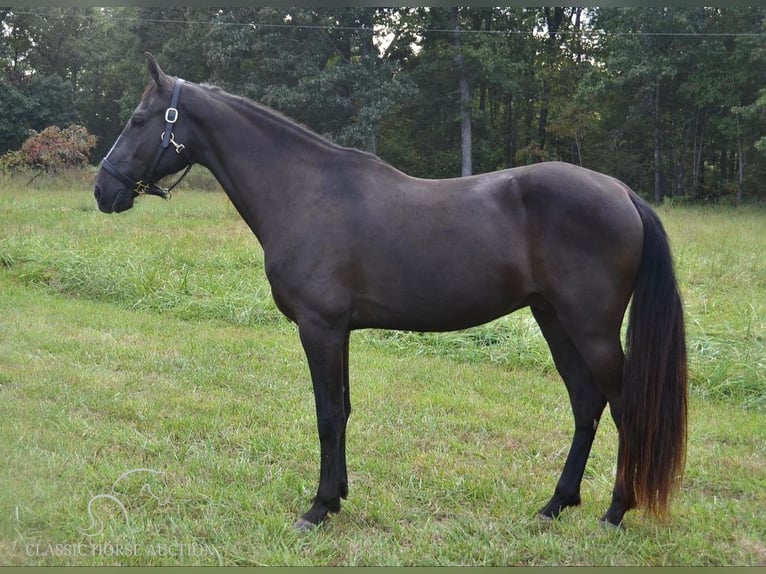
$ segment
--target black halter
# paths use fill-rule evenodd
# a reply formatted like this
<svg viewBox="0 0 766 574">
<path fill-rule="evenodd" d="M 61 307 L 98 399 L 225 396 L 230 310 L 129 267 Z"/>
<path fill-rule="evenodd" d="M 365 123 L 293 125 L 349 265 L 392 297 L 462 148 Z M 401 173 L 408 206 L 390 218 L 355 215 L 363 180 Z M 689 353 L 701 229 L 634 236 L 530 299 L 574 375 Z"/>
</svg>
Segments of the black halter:
<svg viewBox="0 0 766 574">
<path fill-rule="evenodd" d="M 162 142 L 148 175 L 145 179 L 135 180 L 121 171 L 108 160 L 109 153 L 102 159 L 102 166 L 105 170 L 131 189 L 137 196 L 146 195 L 155 195 L 169 200 L 172 191 L 188 173 L 193 164 L 184 151 L 185 146 L 176 142 L 172 129 L 179 116 L 177 106 L 181 91 L 185 81 L 178 77 L 174 84 L 170 104 L 165 113 L 165 129 L 162 135 Z M 155 176 L 156 169 L 165 152 L 172 142 L 176 152 L 189 162 L 186 169 L 176 182 L 168 188 L 163 188 L 157 185 Z"/>
</svg>

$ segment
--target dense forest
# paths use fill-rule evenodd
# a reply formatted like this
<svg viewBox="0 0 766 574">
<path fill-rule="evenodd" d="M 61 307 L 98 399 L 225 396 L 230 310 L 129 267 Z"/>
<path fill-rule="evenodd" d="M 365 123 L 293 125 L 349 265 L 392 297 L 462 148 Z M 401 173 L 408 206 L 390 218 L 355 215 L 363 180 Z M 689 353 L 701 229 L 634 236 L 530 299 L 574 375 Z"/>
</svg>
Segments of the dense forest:
<svg viewBox="0 0 766 574">
<path fill-rule="evenodd" d="M 619 177 L 648 198 L 682 197 L 699 200 L 758 200 L 766 197 L 762 182 L 766 175 L 766 8 L 562 8 L 355 8 L 43 7 L 18 9 L 0 8 L 0 154 L 19 148 L 33 130 L 81 125 L 98 138 L 90 161 L 97 162 L 114 140 L 148 82 L 143 51 L 151 51 L 166 71 L 195 82 L 208 82 L 267 104 L 336 142 L 371 151 L 409 174 L 425 177 L 450 177 L 554 159 L 578 164 Z"/>
</svg>

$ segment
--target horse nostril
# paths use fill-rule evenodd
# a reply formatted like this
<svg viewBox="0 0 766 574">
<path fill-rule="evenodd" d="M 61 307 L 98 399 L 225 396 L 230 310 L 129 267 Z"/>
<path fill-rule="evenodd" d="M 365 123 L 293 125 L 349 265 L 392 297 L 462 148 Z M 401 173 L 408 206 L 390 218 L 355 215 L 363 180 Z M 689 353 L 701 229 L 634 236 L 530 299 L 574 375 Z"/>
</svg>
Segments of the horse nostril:
<svg viewBox="0 0 766 574">
<path fill-rule="evenodd" d="M 94 194 L 96 200 L 99 201 L 101 197 L 101 192 L 100 188 L 96 185 L 95 187 Z"/>
</svg>

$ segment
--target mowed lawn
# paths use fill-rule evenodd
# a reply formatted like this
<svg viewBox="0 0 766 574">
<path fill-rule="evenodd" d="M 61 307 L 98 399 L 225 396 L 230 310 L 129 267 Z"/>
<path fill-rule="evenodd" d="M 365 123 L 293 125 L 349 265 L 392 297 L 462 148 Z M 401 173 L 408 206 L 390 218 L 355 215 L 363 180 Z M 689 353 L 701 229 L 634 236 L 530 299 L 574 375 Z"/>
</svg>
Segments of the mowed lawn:
<svg viewBox="0 0 766 574">
<path fill-rule="evenodd" d="M 627 514 L 624 531 L 607 530 L 597 524 L 609 501 L 616 455 L 616 432 L 606 413 L 583 482 L 583 503 L 550 524 L 541 524 L 534 514 L 549 499 L 564 462 L 573 429 L 566 393 L 530 314 L 525 310 L 484 327 L 456 334 L 353 333 L 351 344 L 351 393 L 354 408 L 348 432 L 350 495 L 340 512 L 310 534 L 293 533 L 289 525 L 309 505 L 318 477 L 318 445 L 310 380 L 294 326 L 281 317 L 270 298 L 259 246 L 221 193 L 182 191 L 170 202 L 144 198 L 128 213 L 109 217 L 97 212 L 88 186 L 34 189 L 3 179 L 0 192 L 0 565 L 35 565 L 766 565 L 766 210 L 672 206 L 659 210 L 671 236 L 686 304 L 691 376 L 690 433 L 685 482 L 668 521 L 661 524 L 637 511 Z"/>
</svg>

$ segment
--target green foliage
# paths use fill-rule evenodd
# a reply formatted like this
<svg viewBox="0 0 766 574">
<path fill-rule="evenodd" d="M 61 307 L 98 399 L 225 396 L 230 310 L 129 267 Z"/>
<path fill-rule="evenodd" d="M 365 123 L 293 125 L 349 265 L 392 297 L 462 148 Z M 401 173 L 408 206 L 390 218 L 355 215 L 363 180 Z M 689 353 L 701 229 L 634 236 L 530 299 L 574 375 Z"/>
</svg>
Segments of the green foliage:
<svg viewBox="0 0 766 574">
<path fill-rule="evenodd" d="M 364 8 L 343 9 L 269 8 L 264 7 L 226 11 L 217 18 L 208 35 L 205 47 L 209 61 L 213 64 L 212 80 L 231 90 L 259 100 L 339 143 L 372 151 L 376 150 L 376 137 L 382 119 L 413 93 L 413 86 L 399 73 L 397 63 L 380 56 L 373 42 L 376 11 Z M 236 25 L 252 21 L 253 27 Z"/>
<path fill-rule="evenodd" d="M 440 8 L 304 7 L 250 7 L 214 8 L 173 6 L 169 7 L 43 8 L 3 9 L 2 74 L 0 78 L 0 152 L 18 148 L 29 130 L 78 122 L 98 137 L 96 156 L 107 152 L 149 81 L 142 52 L 150 49 L 167 72 L 195 81 L 208 81 L 271 106 L 337 142 L 372 151 L 406 172 L 425 177 L 447 177 L 460 174 L 461 123 L 454 27 L 449 10 Z M 549 159 L 569 161 L 617 176 L 643 194 L 701 200 L 762 198 L 766 164 L 760 124 L 763 104 L 758 102 L 766 53 L 763 45 L 766 11 L 763 7 L 713 8 L 680 7 L 582 8 L 461 7 L 457 12 L 463 70 L 470 85 L 473 169 L 477 173 Z"/>
<path fill-rule="evenodd" d="M 26 162 L 21 150 L 8 151 L 0 157 L 0 172 L 8 174 L 15 174 L 23 172 L 29 169 L 30 166 Z"/>
<path fill-rule="evenodd" d="M 762 83 L 752 71 L 763 65 L 766 54 L 763 49 L 764 10 L 760 8 L 629 8 L 599 10 L 596 27 L 621 34 L 606 37 L 602 56 L 611 85 L 620 91 L 609 96 L 614 102 L 605 108 L 605 117 L 617 132 L 614 155 L 625 154 L 627 169 L 611 171 L 640 189 L 652 188 L 655 168 L 661 176 L 660 194 L 668 196 L 685 195 L 700 199 L 716 198 L 739 186 L 750 196 L 762 195 L 759 182 L 765 165 L 750 153 L 758 124 L 738 121 L 738 108 L 751 106 Z M 744 179 L 738 182 L 738 155 L 743 155 Z M 635 150 L 643 150 L 637 164 L 629 156 L 635 157 Z M 651 30 L 662 35 L 640 34 Z M 659 159 L 657 166 L 652 153 Z"/>
<path fill-rule="evenodd" d="M 3 119 L 0 123 L 0 152 L 18 148 L 28 135 L 30 130 L 41 130 L 50 125 L 68 125 L 77 121 L 78 117 L 76 109 L 74 91 L 71 83 L 63 80 L 57 75 L 48 76 L 36 75 L 31 79 L 16 85 L 0 80 L 0 107 L 4 110 Z"/>
<path fill-rule="evenodd" d="M 743 106 L 735 106 L 732 111 L 744 126 L 757 126 L 763 123 L 766 118 L 766 89 L 759 89 L 757 99 L 749 105 Z M 755 138 L 754 147 L 759 153 L 766 155 L 766 138 L 760 131 L 756 131 L 754 138 Z"/>
<path fill-rule="evenodd" d="M 0 107 L 3 111 L 3 121 L 0 121 L 0 152 L 19 147 L 26 137 L 28 130 L 27 126 L 32 112 L 32 103 L 21 90 L 8 82 L 0 81 Z"/>
</svg>

